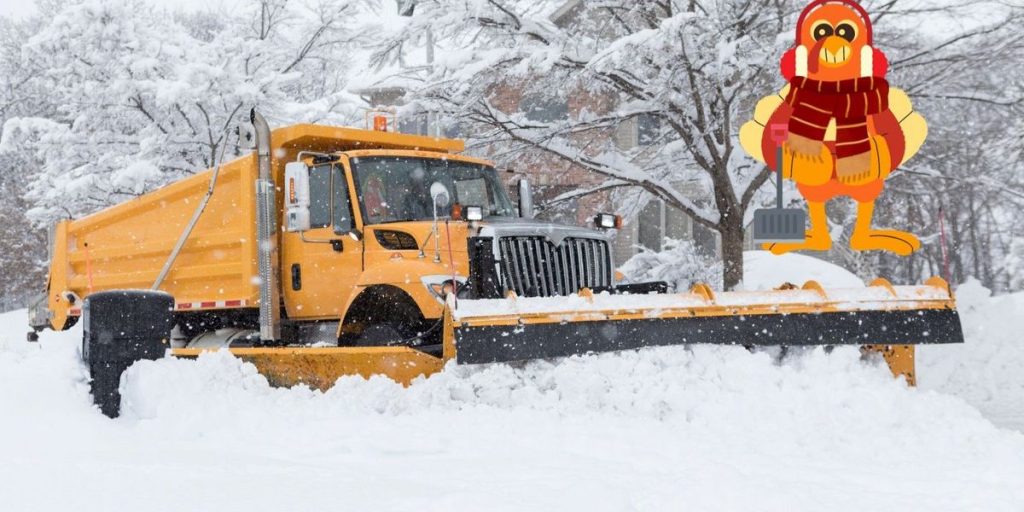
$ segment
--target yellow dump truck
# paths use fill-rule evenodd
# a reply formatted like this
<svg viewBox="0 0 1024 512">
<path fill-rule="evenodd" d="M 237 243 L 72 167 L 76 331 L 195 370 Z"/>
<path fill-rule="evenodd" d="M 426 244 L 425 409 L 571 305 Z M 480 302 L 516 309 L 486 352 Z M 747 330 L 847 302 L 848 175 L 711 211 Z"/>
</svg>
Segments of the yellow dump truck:
<svg viewBox="0 0 1024 512">
<path fill-rule="evenodd" d="M 93 396 L 106 415 L 117 415 L 120 373 L 134 361 L 165 356 L 194 357 L 204 350 L 226 349 L 254 363 L 274 384 L 328 387 L 343 374 L 384 374 L 402 383 L 440 370 L 448 360 L 471 364 L 544 358 L 669 344 L 716 343 L 748 345 L 877 345 L 895 371 L 913 379 L 912 344 L 962 342 L 959 322 L 948 286 L 937 278 L 921 286 L 895 287 L 882 279 L 861 290 L 825 290 L 813 283 L 771 292 L 716 293 L 701 284 L 688 293 L 667 294 L 665 283 L 617 284 L 609 241 L 619 219 L 599 214 L 592 229 L 535 221 L 528 184 L 522 181 L 515 205 L 491 162 L 463 155 L 462 141 L 390 132 L 315 125 L 298 125 L 272 130 L 256 111 L 252 112 L 253 153 L 80 219 L 61 221 L 55 227 L 45 301 L 30 311 L 31 328 L 65 330 L 81 318 L 84 323 L 83 355 L 93 377 Z"/>
</svg>

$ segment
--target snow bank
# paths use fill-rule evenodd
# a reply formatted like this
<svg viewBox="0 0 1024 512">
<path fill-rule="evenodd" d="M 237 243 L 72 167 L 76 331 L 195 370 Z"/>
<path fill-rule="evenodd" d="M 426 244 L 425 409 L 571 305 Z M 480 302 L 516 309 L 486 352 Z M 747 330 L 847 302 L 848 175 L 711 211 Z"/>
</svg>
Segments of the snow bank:
<svg viewBox="0 0 1024 512">
<path fill-rule="evenodd" d="M 1024 293 L 994 297 L 977 281 L 972 279 L 955 290 L 967 343 L 948 347 L 923 347 L 918 350 L 918 364 L 919 384 L 922 388 L 957 395 L 979 409 L 996 424 L 1024 431 Z"/>
<path fill-rule="evenodd" d="M 854 274 L 840 267 L 817 258 L 795 253 L 774 255 L 766 251 L 744 251 L 744 281 L 739 289 L 752 290 L 774 289 L 787 282 L 801 287 L 807 280 L 815 280 L 827 287 L 861 287 L 865 284 Z M 715 289 L 721 289 L 721 262 L 708 266 L 705 258 L 698 255 L 690 242 L 666 239 L 666 249 L 660 252 L 644 251 L 624 262 L 618 269 L 627 276 L 627 282 L 664 281 L 677 291 L 685 291 L 697 282 L 703 282 Z"/>
<path fill-rule="evenodd" d="M 818 281 L 824 287 L 846 288 L 866 286 L 864 282 L 854 274 L 843 268 L 814 257 L 793 253 L 774 255 L 766 251 L 745 251 L 744 256 L 744 277 L 743 288 L 749 290 L 764 290 L 773 289 L 787 282 L 800 286 L 810 280 Z"/>
<path fill-rule="evenodd" d="M 110 422 L 91 407 L 83 370 L 77 363 L 77 333 L 46 335 L 38 346 L 21 342 L 24 312 L 0 315 L 0 496 L 10 510 L 307 510 L 315 508 L 363 510 L 674 510 L 1019 510 L 1024 503 L 1024 435 L 999 429 L 958 398 L 934 391 L 908 389 L 877 362 L 862 362 L 856 350 L 813 351 L 780 364 L 767 354 L 726 347 L 674 347 L 509 366 L 455 367 L 405 389 L 386 379 L 344 378 L 328 392 L 271 388 L 253 367 L 223 353 L 207 354 L 194 361 L 168 359 L 137 364 L 125 375 L 125 416 Z"/>
</svg>

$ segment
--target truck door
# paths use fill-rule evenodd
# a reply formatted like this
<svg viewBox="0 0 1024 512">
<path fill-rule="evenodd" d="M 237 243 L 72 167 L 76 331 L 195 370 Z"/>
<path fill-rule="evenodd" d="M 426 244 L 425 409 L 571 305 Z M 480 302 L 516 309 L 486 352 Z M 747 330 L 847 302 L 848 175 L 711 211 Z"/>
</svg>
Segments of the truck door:
<svg viewBox="0 0 1024 512">
<path fill-rule="evenodd" d="M 303 233 L 285 233 L 285 242 L 282 254 L 282 284 L 288 317 L 292 319 L 336 319 L 340 317 L 345 304 L 362 270 L 362 242 L 348 234 L 357 228 L 344 169 L 340 163 L 328 163 L 313 166 L 310 171 L 310 229 Z"/>
</svg>

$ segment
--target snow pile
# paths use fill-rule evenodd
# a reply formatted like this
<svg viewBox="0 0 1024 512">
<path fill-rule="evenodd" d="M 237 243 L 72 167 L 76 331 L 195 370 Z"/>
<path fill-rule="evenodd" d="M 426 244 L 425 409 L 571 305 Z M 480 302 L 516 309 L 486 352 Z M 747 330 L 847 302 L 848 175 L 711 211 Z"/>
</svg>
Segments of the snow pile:
<svg viewBox="0 0 1024 512">
<path fill-rule="evenodd" d="M 991 298 L 977 283 L 967 283 L 958 292 L 968 344 L 920 347 L 919 388 L 908 388 L 876 359 L 864 361 L 854 347 L 808 350 L 780 362 L 773 354 L 720 346 L 673 347 L 510 365 L 456 366 L 404 388 L 385 378 L 345 377 L 328 391 L 272 388 L 253 366 L 223 353 L 207 353 L 194 360 L 140 361 L 125 374 L 122 418 L 108 421 L 91 404 L 85 372 L 78 361 L 79 330 L 44 334 L 40 344 L 24 343 L 25 311 L 0 315 L 0 498 L 10 510 L 425 510 L 802 510 L 1024 510 L 1024 435 L 992 424 L 1021 427 L 1019 412 L 1024 400 L 1024 350 L 1018 336 L 1024 326 L 1024 295 Z M 767 287 L 807 280 L 792 269 L 817 272 L 829 264 L 788 257 L 771 260 L 772 276 L 746 280 Z M 840 272 L 821 272 L 825 286 L 853 286 L 853 281 Z"/>
<path fill-rule="evenodd" d="M 967 342 L 963 345 L 936 347 L 923 347 L 918 350 L 918 365 L 919 385 L 924 389 L 931 389 L 957 395 L 981 410 L 995 423 L 1024 431 L 1024 293 L 994 297 L 977 281 L 973 279 L 957 288 L 956 297 Z"/>
<path fill-rule="evenodd" d="M 814 257 L 793 253 L 774 255 L 766 251 L 745 251 L 744 256 L 744 277 L 743 288 L 749 290 L 764 290 L 773 289 L 785 283 L 790 283 L 801 287 L 806 281 L 813 280 L 828 288 L 841 288 L 862 287 L 866 284 L 854 274 L 843 268 Z"/>
<path fill-rule="evenodd" d="M 224 353 L 209 353 L 194 361 L 168 359 L 137 364 L 125 375 L 125 416 L 110 422 L 91 407 L 84 372 L 77 362 L 77 330 L 63 334 L 46 333 L 38 346 L 21 342 L 24 312 L 0 317 L 0 495 L 11 510 L 302 510 L 338 507 L 357 510 L 676 510 L 684 503 L 689 510 L 1019 510 L 1024 504 L 1024 435 L 997 428 L 957 397 L 903 386 L 877 361 L 861 361 L 856 349 L 816 350 L 780 363 L 767 354 L 729 347 L 673 347 L 508 366 L 454 367 L 405 389 L 384 378 L 343 378 L 328 392 L 270 387 L 252 366 Z"/>
</svg>

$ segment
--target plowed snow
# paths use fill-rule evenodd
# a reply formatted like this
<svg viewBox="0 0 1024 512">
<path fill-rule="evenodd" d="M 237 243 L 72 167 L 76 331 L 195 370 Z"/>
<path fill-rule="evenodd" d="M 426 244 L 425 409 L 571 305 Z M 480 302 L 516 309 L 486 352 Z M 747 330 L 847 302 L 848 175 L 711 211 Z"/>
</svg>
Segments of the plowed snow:
<svg viewBox="0 0 1024 512">
<path fill-rule="evenodd" d="M 124 417 L 112 422 L 92 407 L 85 372 L 78 362 L 79 329 L 63 334 L 45 333 L 40 344 L 23 343 L 24 311 L 0 316 L 0 509 L 57 511 L 164 510 L 438 510 L 608 510 L 808 511 L 837 510 L 1018 511 L 1024 509 L 1024 434 L 992 424 L 1014 427 L 1024 396 L 1024 350 L 1019 342 L 1024 322 L 1024 295 L 990 299 L 976 284 L 967 284 L 960 295 L 968 346 L 921 348 L 920 388 L 909 389 L 876 361 L 862 361 L 855 349 L 810 350 L 778 362 L 772 354 L 729 347 L 673 347 L 511 366 L 455 367 L 405 389 L 385 379 L 344 378 L 328 392 L 271 388 L 253 367 L 220 352 L 189 361 L 168 359 L 136 364 L 124 378 Z"/>
</svg>

